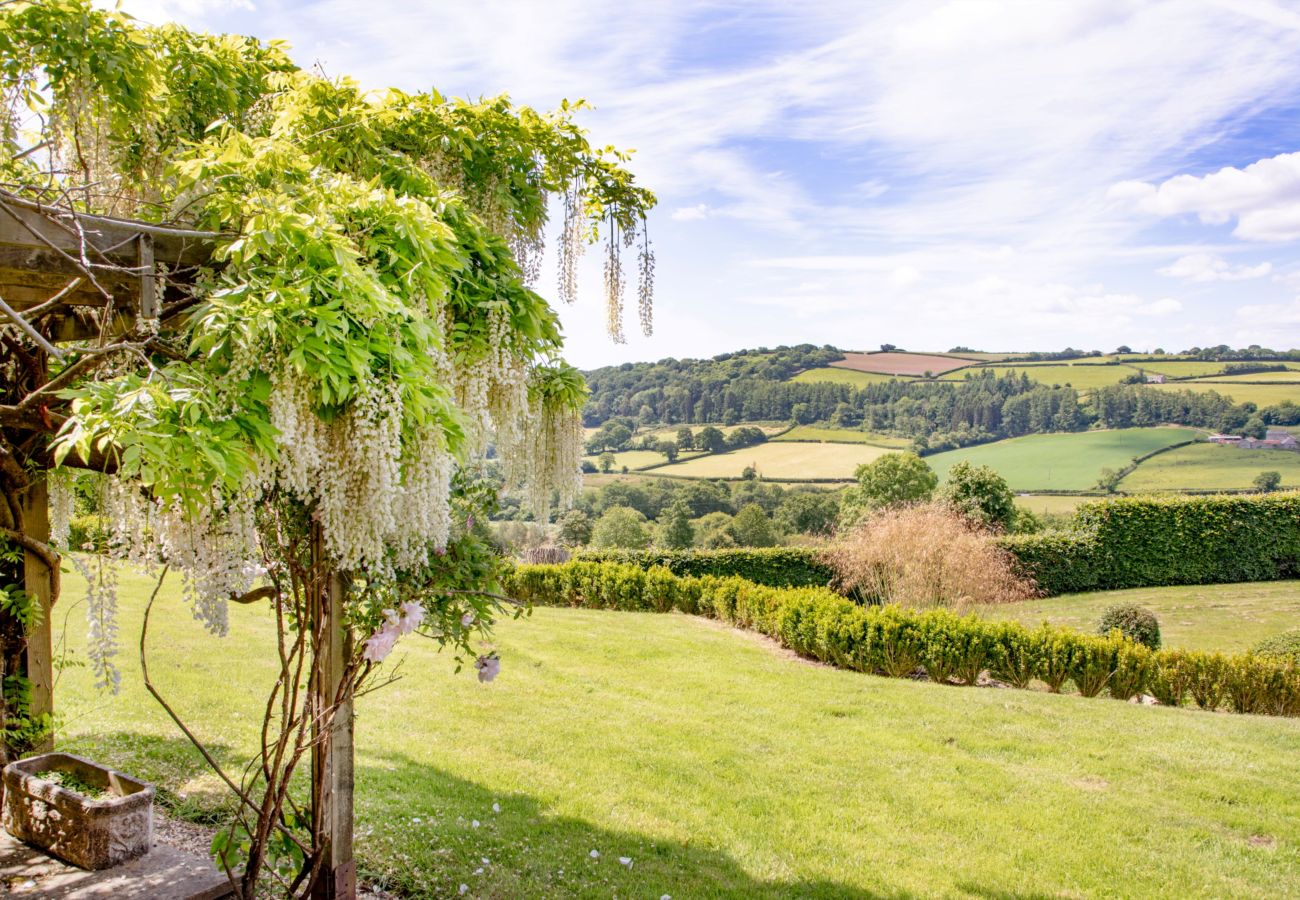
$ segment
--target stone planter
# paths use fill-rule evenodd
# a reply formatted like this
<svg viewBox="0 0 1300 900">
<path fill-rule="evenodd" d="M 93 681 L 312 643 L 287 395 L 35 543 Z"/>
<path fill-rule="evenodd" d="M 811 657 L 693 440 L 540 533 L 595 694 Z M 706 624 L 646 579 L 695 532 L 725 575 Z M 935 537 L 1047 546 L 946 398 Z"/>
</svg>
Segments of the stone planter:
<svg viewBox="0 0 1300 900">
<path fill-rule="evenodd" d="M 2 774 L 4 790 L 3 827 L 14 837 L 84 869 L 104 869 L 141 856 L 150 850 L 152 835 L 152 806 L 155 790 L 152 786 L 82 758 L 62 753 L 51 753 L 8 764 Z M 37 775 L 50 770 L 68 773 L 86 784 L 108 791 L 110 796 L 95 801 Z"/>
</svg>

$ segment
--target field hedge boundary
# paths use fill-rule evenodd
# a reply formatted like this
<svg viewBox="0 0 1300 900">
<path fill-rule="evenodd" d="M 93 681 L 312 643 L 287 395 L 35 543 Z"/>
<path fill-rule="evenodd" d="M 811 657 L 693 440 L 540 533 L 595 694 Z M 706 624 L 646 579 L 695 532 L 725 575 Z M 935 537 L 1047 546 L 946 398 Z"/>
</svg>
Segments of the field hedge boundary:
<svg viewBox="0 0 1300 900">
<path fill-rule="evenodd" d="M 944 610 L 915 611 L 896 606 L 862 606 L 821 587 L 776 588 L 735 577 L 679 577 L 664 567 L 575 560 L 563 564 L 519 566 L 509 575 L 507 587 L 514 597 L 531 605 L 701 615 L 764 634 L 797 653 L 840 668 L 893 677 L 912 677 L 922 670 L 933 682 L 975 685 L 985 671 L 998 681 L 1023 689 L 1038 680 L 1059 694 L 1069 683 L 1085 698 L 1106 693 L 1124 701 L 1147 693 L 1168 706 L 1182 706 L 1189 697 L 1201 709 L 1214 710 L 1225 707 L 1239 713 L 1300 716 L 1300 666 L 1294 660 L 1179 650 L 1154 651 L 1114 633 L 1103 637 L 1045 625 L 1033 629 L 1016 622 L 993 622 Z"/>
<path fill-rule="evenodd" d="M 998 544 L 1011 553 L 1021 574 L 1033 578 L 1044 595 L 1145 587 L 1275 580 L 1300 576 L 1300 492 L 1272 494 L 1105 498 L 1079 505 L 1070 530 L 999 537 Z M 617 551 L 580 553 L 580 559 L 662 567 L 680 576 L 738 576 L 763 585 L 778 587 L 828 586 L 834 574 L 815 548 L 787 548 L 704 551 Z"/>
</svg>

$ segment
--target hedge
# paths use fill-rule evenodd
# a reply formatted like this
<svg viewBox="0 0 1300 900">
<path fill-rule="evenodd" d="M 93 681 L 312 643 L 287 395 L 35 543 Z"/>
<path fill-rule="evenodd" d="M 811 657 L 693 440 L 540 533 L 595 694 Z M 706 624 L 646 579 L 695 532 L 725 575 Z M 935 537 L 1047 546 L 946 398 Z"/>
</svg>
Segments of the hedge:
<svg viewBox="0 0 1300 900">
<path fill-rule="evenodd" d="M 517 599 L 531 604 L 705 615 L 768 635 L 798 653 L 841 668 L 895 677 L 910 677 L 922 670 L 934 682 L 976 684 L 982 673 L 1021 689 L 1037 679 L 1058 693 L 1071 683 L 1083 697 L 1103 694 L 1125 701 L 1147 692 L 1162 703 L 1180 707 L 1189 698 L 1202 709 L 1228 708 L 1241 713 L 1300 716 L 1300 663 L 1250 654 L 1237 656 L 1183 650 L 1153 651 L 1114 632 L 1103 637 L 1045 625 L 1033 629 L 1015 622 L 992 622 L 943 610 L 915 611 L 896 606 L 862 606 L 821 587 L 775 588 L 732 576 L 678 577 L 664 567 L 574 560 L 560 565 L 519 566 L 510 574 L 508 588 Z"/>
<path fill-rule="evenodd" d="M 595 562 L 610 562 L 635 565 L 645 569 L 657 566 L 662 567 L 679 576 L 738 576 L 755 583 L 776 587 L 828 586 L 834 575 L 833 570 L 820 560 L 819 553 L 813 548 L 759 548 L 701 551 L 688 550 L 608 551 L 583 551 L 575 558 Z"/>
<path fill-rule="evenodd" d="M 1022 574 L 1032 577 L 1045 595 L 1141 587 L 1273 580 L 1300 576 L 1300 492 L 1267 495 L 1111 498 L 1085 503 L 1078 508 L 1072 530 L 1003 536 L 998 542 L 1013 555 Z M 834 575 L 813 547 L 706 551 L 621 551 L 579 554 L 582 559 L 664 567 L 679 576 L 738 576 L 757 583 L 777 587 L 826 586 Z"/>
</svg>

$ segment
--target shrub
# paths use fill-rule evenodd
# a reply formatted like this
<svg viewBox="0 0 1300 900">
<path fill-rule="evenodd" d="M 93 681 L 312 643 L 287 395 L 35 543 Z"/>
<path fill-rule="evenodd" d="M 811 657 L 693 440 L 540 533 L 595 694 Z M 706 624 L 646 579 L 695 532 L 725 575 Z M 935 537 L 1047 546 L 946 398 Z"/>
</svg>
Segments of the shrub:
<svg viewBox="0 0 1300 900">
<path fill-rule="evenodd" d="M 1161 645 L 1161 636 L 1158 619 L 1153 612 L 1135 604 L 1117 604 L 1109 607 L 1104 611 L 1098 623 L 1097 634 L 1107 635 L 1113 630 L 1117 630 L 1125 637 L 1150 649 L 1159 649 Z"/>
<path fill-rule="evenodd" d="M 608 508 L 597 521 L 592 531 L 591 542 L 594 547 L 606 548 L 642 549 L 649 543 L 649 537 L 645 516 L 638 511 L 629 507 L 616 506 Z"/>
<path fill-rule="evenodd" d="M 1022 600 L 1034 596 L 1033 586 L 1015 574 L 1012 558 L 990 535 L 942 504 L 928 504 L 878 510 L 826 553 L 825 560 L 836 573 L 837 585 L 845 591 L 873 602 L 895 602 L 916 608 L 952 607 Z"/>
<path fill-rule="evenodd" d="M 1267 638 L 1260 642 L 1254 647 L 1253 652 L 1262 657 L 1278 658 L 1291 661 L 1300 666 L 1300 628 L 1287 631 Z"/>
<path fill-rule="evenodd" d="M 760 584 L 779 587 L 826 586 L 834 576 L 833 570 L 819 559 L 818 551 L 806 548 L 756 548 L 706 551 L 588 551 L 578 555 L 581 560 L 597 562 L 604 561 L 638 565 L 644 568 L 654 565 L 662 565 L 678 576 L 738 576 Z"/>
<path fill-rule="evenodd" d="M 1259 655 L 1228 658 L 1221 655 L 1187 651 L 1155 651 L 1113 633 L 1101 637 L 1043 625 L 1032 630 L 1013 622 L 990 622 L 942 609 L 918 611 L 896 605 L 860 606 L 824 587 L 781 588 L 762 585 L 734 576 L 677 577 L 665 567 L 573 560 L 561 565 L 519 565 L 507 576 L 507 590 L 520 600 L 533 604 L 703 614 L 766 634 L 799 653 L 844 668 L 899 677 L 912 676 L 922 664 L 935 681 L 975 683 L 984 669 L 1020 688 L 1040 679 L 1056 692 L 1070 679 L 1084 696 L 1095 696 L 1108 689 L 1112 696 L 1126 700 L 1148 689 L 1160 702 L 1177 706 L 1189 693 L 1201 708 L 1216 709 L 1226 696 L 1238 712 L 1300 716 L 1300 664 Z"/>
</svg>

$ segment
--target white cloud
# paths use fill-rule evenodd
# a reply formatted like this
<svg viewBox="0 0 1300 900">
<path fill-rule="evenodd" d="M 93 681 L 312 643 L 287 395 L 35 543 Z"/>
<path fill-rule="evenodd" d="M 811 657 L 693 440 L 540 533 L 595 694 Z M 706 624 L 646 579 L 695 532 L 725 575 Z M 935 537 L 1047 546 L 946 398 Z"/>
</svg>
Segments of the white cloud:
<svg viewBox="0 0 1300 900">
<path fill-rule="evenodd" d="M 1272 264 L 1266 261 L 1253 266 L 1247 265 L 1233 266 L 1219 256 L 1206 253 L 1195 253 L 1182 256 L 1169 265 L 1158 270 L 1158 274 L 1193 282 L 1239 281 L 1263 277 L 1272 273 Z"/>
<path fill-rule="evenodd" d="M 671 218 L 676 221 L 697 221 L 705 219 L 709 217 L 711 211 L 709 205 L 702 203 L 691 206 L 678 208 L 671 214 Z"/>
<path fill-rule="evenodd" d="M 1300 151 L 1262 159 L 1243 168 L 1227 167 L 1203 176 L 1178 175 L 1157 185 L 1140 182 L 1122 182 L 1111 189 L 1111 197 L 1129 201 L 1145 212 L 1159 216 L 1196 214 L 1203 223 L 1222 226 L 1235 218 L 1237 223 L 1232 233 L 1240 239 L 1258 241 L 1291 241 L 1300 238 Z"/>
</svg>

